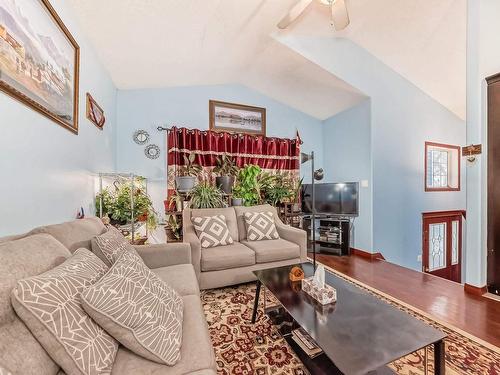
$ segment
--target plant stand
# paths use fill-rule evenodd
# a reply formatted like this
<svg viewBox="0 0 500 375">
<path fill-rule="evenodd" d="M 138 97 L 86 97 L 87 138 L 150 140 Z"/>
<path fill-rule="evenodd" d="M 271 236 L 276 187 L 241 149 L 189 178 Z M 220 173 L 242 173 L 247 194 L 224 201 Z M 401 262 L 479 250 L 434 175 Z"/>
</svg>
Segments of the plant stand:
<svg viewBox="0 0 500 375">
<path fill-rule="evenodd" d="M 300 205 L 298 206 L 299 210 L 297 212 L 297 203 L 281 203 L 277 208 L 280 218 L 284 223 L 293 227 L 300 228 L 302 221 L 302 213 Z"/>
<path fill-rule="evenodd" d="M 100 211 L 95 213 L 102 219 L 104 214 L 102 196 L 105 188 L 113 186 L 117 187 L 118 184 L 128 184 L 130 187 L 130 220 L 128 220 L 126 224 L 118 225 L 114 225 L 125 237 L 130 235 L 132 244 L 142 244 L 146 242 L 148 237 L 148 229 L 145 221 L 139 221 L 138 218 L 134 217 L 134 194 L 139 189 L 144 189 L 147 195 L 147 179 L 133 174 L 113 173 L 99 173 L 99 181 Z M 140 236 L 139 233 L 143 226 L 145 227 L 145 237 Z"/>
</svg>

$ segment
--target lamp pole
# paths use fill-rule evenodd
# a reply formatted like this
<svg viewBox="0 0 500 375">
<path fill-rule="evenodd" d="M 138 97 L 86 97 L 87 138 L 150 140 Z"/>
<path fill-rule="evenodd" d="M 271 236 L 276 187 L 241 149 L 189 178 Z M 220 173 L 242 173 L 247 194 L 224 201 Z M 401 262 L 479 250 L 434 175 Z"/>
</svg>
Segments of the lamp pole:
<svg viewBox="0 0 500 375">
<path fill-rule="evenodd" d="M 315 189 L 314 184 L 315 180 L 314 151 L 311 151 L 311 162 L 312 170 L 311 168 L 312 190 L 312 216 L 311 220 L 312 234 L 312 239 L 313 261 L 313 268 L 315 272 L 316 270 L 316 251 L 315 234 L 316 236 L 315 227 L 315 219 L 316 215 L 315 206 Z"/>
</svg>

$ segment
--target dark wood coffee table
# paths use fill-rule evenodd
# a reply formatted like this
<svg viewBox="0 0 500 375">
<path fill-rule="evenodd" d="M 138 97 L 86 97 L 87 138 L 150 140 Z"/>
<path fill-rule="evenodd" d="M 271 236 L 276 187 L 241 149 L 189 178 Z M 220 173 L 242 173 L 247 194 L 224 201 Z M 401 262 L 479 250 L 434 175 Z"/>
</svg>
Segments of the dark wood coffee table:
<svg viewBox="0 0 500 375">
<path fill-rule="evenodd" d="M 386 365 L 398 359 L 433 344 L 435 374 L 445 375 L 445 360 L 444 333 L 438 330 L 331 273 L 326 271 L 325 282 L 337 289 L 337 302 L 333 305 L 323 307 L 300 289 L 300 283 L 292 283 L 289 279 L 289 272 L 292 266 L 253 271 L 258 279 L 252 321 L 255 322 L 261 285 L 268 289 L 278 300 L 295 323 L 307 331 L 325 353 L 311 360 L 288 335 L 284 336 L 311 374 L 344 374 L 355 375 L 392 373 Z M 301 264 L 307 278 L 313 275 L 313 267 L 311 263 Z"/>
</svg>

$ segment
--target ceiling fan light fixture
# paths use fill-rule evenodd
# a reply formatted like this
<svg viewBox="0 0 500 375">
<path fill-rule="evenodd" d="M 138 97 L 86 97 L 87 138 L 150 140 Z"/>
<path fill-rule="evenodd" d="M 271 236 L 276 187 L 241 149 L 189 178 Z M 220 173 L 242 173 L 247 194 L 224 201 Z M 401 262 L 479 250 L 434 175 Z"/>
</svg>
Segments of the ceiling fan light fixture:
<svg viewBox="0 0 500 375">
<path fill-rule="evenodd" d="M 335 0 L 319 0 L 321 4 L 330 6 Z"/>
</svg>

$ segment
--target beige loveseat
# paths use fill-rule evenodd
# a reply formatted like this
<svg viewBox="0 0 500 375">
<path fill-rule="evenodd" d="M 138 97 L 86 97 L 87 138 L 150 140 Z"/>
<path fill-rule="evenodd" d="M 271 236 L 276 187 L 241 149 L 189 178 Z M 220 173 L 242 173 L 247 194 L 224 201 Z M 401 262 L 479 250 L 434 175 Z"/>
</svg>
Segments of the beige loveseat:
<svg viewBox="0 0 500 375">
<path fill-rule="evenodd" d="M 191 246 L 191 254 L 193 266 L 198 278 L 201 289 L 210 289 L 252 281 L 256 279 L 252 271 L 304 262 L 307 258 L 307 240 L 305 231 L 285 225 L 279 218 L 275 208 L 269 205 L 262 205 L 249 207 L 235 207 L 212 209 L 185 209 L 183 213 L 183 230 L 184 242 L 188 242 Z M 220 215 L 224 215 L 231 236 L 235 242 L 230 245 L 207 248 L 202 248 L 191 220 L 192 217 L 202 217 Z M 247 241 L 246 228 L 243 214 L 249 212 L 255 212 L 272 211 L 280 239 L 273 240 Z"/>
<path fill-rule="evenodd" d="M 10 298 L 11 291 L 17 280 L 42 273 L 60 264 L 77 249 L 83 247 L 91 250 L 91 239 L 96 235 L 102 234 L 106 229 L 98 218 L 90 218 L 71 222 L 37 228 L 24 235 L 0 238 L 0 375 L 61 375 L 62 371 L 49 356 L 24 324 L 17 316 L 11 305 Z M 198 282 L 191 261 L 189 244 L 169 244 L 163 245 L 135 246 L 148 267 L 181 294 L 184 304 L 183 336 L 180 361 L 172 367 L 152 362 L 139 356 L 120 346 L 111 375 L 178 375 L 183 374 L 216 375 L 216 367 L 213 349 L 200 299 Z"/>
</svg>

